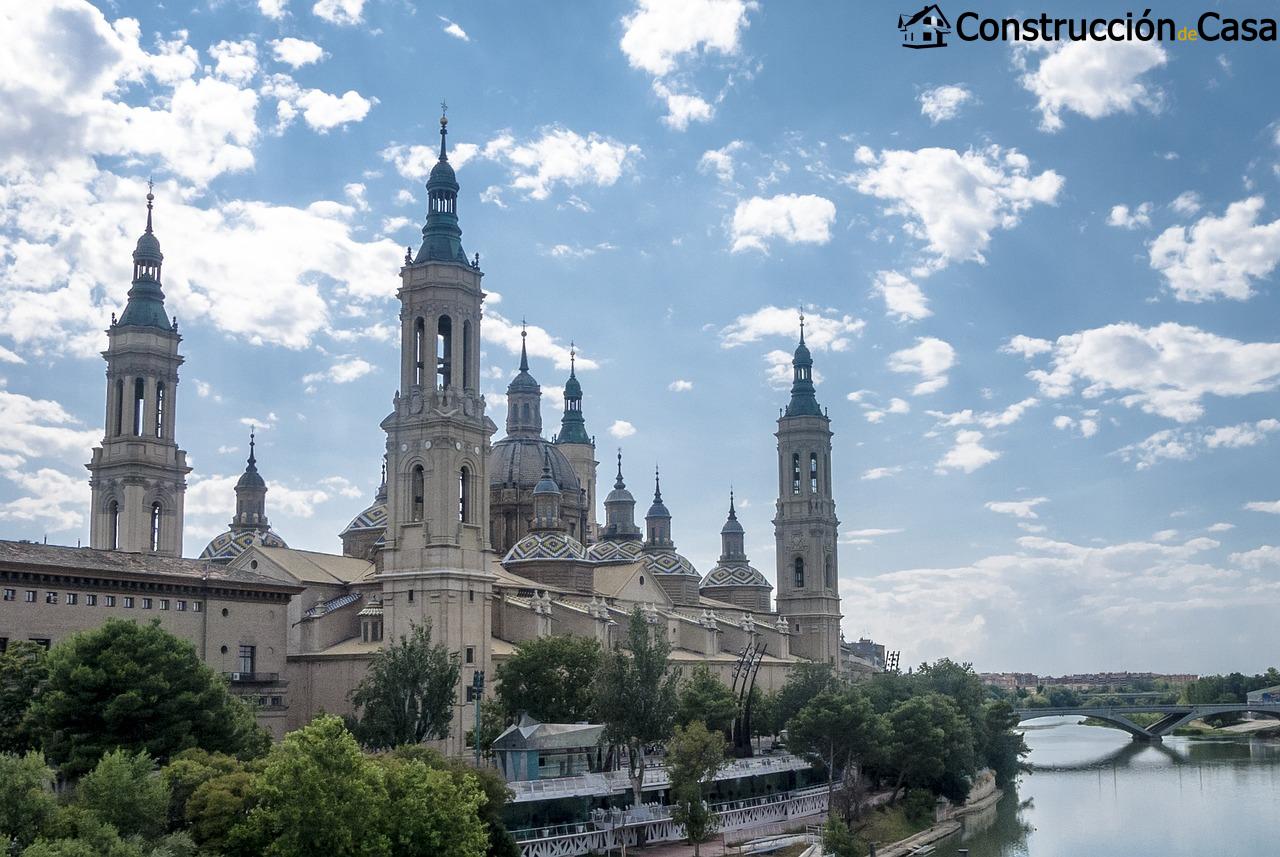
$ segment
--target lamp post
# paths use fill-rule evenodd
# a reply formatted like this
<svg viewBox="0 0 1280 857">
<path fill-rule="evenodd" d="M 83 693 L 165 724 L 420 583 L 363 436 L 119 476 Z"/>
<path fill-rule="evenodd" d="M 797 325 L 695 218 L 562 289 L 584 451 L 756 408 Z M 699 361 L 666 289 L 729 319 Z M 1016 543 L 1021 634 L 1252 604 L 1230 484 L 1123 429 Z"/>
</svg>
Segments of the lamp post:
<svg viewBox="0 0 1280 857">
<path fill-rule="evenodd" d="M 471 685 L 467 688 L 466 697 L 467 701 L 475 703 L 474 753 L 476 767 L 479 768 L 481 764 L 481 707 L 485 684 L 485 670 L 479 670 L 473 673 L 473 679 Z"/>
</svg>

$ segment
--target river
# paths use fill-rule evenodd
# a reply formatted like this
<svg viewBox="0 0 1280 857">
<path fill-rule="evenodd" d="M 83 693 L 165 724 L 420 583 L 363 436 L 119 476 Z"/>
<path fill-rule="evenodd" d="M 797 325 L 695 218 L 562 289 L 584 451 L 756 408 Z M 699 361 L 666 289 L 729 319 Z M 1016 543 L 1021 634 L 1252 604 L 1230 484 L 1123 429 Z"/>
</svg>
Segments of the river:
<svg viewBox="0 0 1280 857">
<path fill-rule="evenodd" d="M 1008 791 L 997 805 L 968 819 L 964 833 L 937 844 L 936 857 L 953 857 L 966 847 L 971 857 L 1120 857 L 1233 857 L 1237 855 L 1280 855 L 1280 741 L 1245 737 L 1217 739 L 1167 737 L 1162 745 L 1137 744 L 1120 730 L 1078 725 L 1075 718 L 1057 718 L 1029 724 L 1024 731 L 1033 770 L 1021 776 L 1017 789 Z"/>
</svg>

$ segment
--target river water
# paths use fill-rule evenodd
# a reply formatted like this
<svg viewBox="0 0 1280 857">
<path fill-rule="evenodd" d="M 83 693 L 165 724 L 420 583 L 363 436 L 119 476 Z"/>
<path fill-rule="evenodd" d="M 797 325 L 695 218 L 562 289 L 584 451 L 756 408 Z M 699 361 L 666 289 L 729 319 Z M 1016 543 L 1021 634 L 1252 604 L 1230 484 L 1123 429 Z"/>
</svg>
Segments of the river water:
<svg viewBox="0 0 1280 857">
<path fill-rule="evenodd" d="M 1280 741 L 1245 737 L 1222 739 L 1167 737 L 1162 745 L 1138 745 L 1120 730 L 1080 725 L 1072 717 L 1040 720 L 1024 729 L 1033 771 L 1022 776 L 1016 790 L 1009 790 L 997 805 L 968 819 L 964 833 L 938 843 L 936 857 L 953 857 L 966 847 L 971 857 L 1088 857 L 1111 855 L 1127 857 L 1233 857 L 1237 855 L 1280 855 Z"/>
</svg>

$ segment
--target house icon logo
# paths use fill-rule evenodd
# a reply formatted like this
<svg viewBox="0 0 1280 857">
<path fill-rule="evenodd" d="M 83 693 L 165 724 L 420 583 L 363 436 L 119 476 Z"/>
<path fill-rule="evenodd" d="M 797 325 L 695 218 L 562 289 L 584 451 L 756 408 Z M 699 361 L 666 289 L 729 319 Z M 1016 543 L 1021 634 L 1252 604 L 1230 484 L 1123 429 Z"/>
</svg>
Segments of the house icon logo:
<svg viewBox="0 0 1280 857">
<path fill-rule="evenodd" d="M 898 27 L 902 34 L 902 46 L 906 48 L 918 49 L 946 47 L 945 36 L 951 32 L 951 25 L 936 3 L 926 6 L 909 17 L 899 14 Z"/>
</svg>

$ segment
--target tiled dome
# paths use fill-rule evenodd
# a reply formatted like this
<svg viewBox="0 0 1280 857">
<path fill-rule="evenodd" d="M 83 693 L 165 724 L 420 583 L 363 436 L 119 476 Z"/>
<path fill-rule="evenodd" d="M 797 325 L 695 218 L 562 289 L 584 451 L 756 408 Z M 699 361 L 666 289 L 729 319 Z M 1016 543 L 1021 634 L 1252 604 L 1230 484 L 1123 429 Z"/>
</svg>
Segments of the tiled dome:
<svg viewBox="0 0 1280 857">
<path fill-rule="evenodd" d="M 549 463 L 552 477 L 565 495 L 577 498 L 581 487 L 578 478 L 565 455 L 557 446 L 542 438 L 526 437 L 507 437 L 493 445 L 488 462 L 490 485 L 532 489 L 541 479 L 544 464 Z"/>
<path fill-rule="evenodd" d="M 504 564 L 516 562 L 539 560 L 582 560 L 587 558 L 587 550 L 575 539 L 559 532 L 538 532 L 527 534 L 514 545 L 502 560 Z"/>
<path fill-rule="evenodd" d="M 762 573 L 749 565 L 743 564 L 730 564 L 728 565 L 719 565 L 710 571 L 702 581 L 700 588 L 728 586 L 752 586 L 773 589 Z"/>
<path fill-rule="evenodd" d="M 366 530 L 384 530 L 387 523 L 387 509 L 385 498 L 380 498 L 354 518 L 347 526 L 340 535 L 346 535 L 355 531 Z"/>
<path fill-rule="evenodd" d="M 259 544 L 265 547 L 287 548 L 285 541 L 270 529 L 263 534 L 253 530 L 243 530 L 235 532 L 229 530 L 218 535 L 204 548 L 199 558 L 203 560 L 218 562 L 229 562 L 237 557 L 252 545 Z"/>
<path fill-rule="evenodd" d="M 642 556 L 642 542 L 638 540 L 627 540 L 623 541 L 601 541 L 594 544 L 588 549 L 588 557 L 593 561 L 599 563 L 628 562 L 638 559 Z"/>
<path fill-rule="evenodd" d="M 653 552 L 645 552 L 644 557 L 647 570 L 654 574 L 695 576 L 700 579 L 700 575 L 686 558 L 672 550 L 664 550 Z"/>
</svg>

